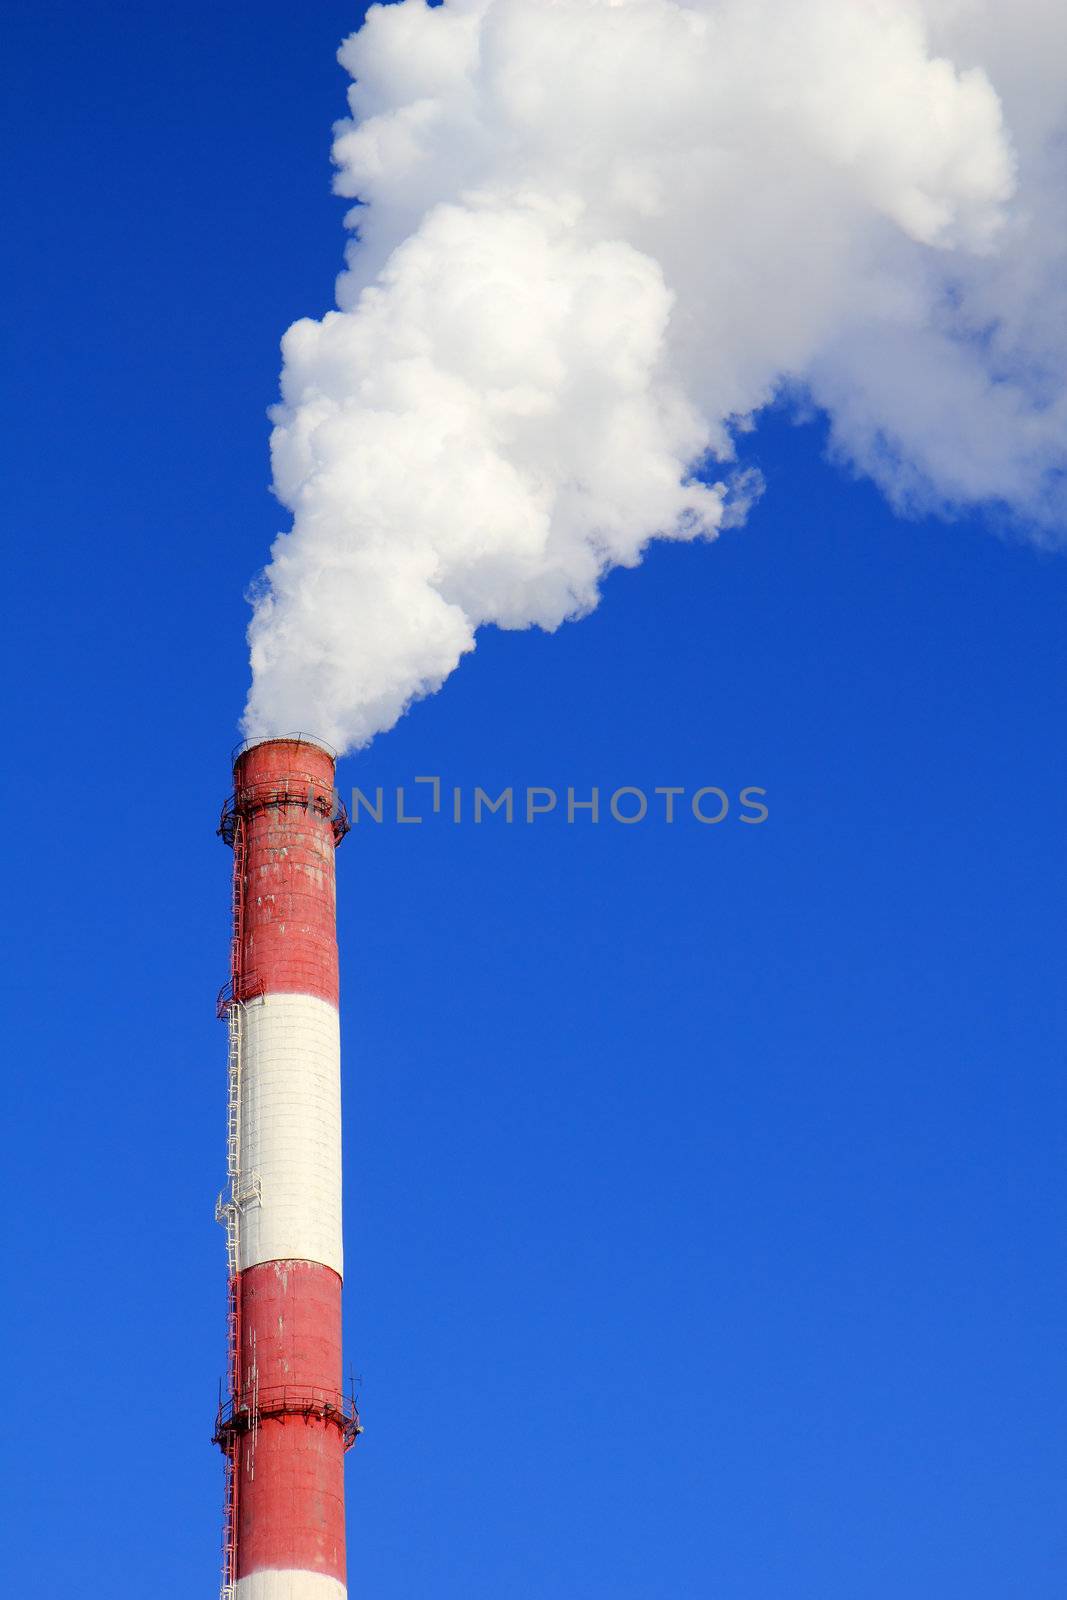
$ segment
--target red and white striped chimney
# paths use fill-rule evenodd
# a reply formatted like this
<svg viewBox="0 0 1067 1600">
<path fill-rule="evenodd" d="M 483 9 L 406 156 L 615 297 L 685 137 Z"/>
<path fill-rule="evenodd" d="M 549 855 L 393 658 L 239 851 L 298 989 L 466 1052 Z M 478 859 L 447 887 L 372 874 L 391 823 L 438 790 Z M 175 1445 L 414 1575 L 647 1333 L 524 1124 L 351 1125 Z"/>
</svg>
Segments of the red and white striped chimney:
<svg viewBox="0 0 1067 1600">
<path fill-rule="evenodd" d="M 219 1201 L 219 1217 L 226 1224 L 230 1275 L 228 1396 L 220 1409 L 216 1437 L 226 1461 L 222 1600 L 343 1600 L 346 1593 L 343 1460 L 359 1431 L 358 1416 L 342 1389 L 341 1298 L 343 1265 L 338 974 L 335 905 L 335 846 L 348 828 L 344 812 L 335 802 L 333 753 L 303 735 L 256 742 L 237 753 L 233 789 L 219 831 L 233 847 L 233 935 L 230 984 L 219 1005 L 229 1024 L 228 1194 Z"/>
</svg>

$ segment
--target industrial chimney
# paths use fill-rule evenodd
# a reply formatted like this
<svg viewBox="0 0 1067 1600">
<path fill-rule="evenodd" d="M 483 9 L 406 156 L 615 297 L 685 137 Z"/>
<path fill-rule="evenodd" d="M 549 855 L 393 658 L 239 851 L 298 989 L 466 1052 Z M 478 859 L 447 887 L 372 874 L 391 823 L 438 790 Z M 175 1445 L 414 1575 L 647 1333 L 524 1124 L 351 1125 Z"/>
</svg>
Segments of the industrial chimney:
<svg viewBox="0 0 1067 1600">
<path fill-rule="evenodd" d="M 334 855 L 349 823 L 335 796 L 335 755 L 316 739 L 296 735 L 250 743 L 235 754 L 232 794 L 223 810 L 219 833 L 233 847 L 231 976 L 218 1005 L 228 1024 L 227 1194 L 219 1198 L 217 1214 L 226 1227 L 229 1269 L 228 1390 L 220 1402 L 215 1438 L 226 1458 L 222 1600 L 345 1600 L 344 1459 L 361 1429 L 353 1400 L 343 1395 L 341 1330 L 342 1252 L 340 1073 Z"/>
</svg>

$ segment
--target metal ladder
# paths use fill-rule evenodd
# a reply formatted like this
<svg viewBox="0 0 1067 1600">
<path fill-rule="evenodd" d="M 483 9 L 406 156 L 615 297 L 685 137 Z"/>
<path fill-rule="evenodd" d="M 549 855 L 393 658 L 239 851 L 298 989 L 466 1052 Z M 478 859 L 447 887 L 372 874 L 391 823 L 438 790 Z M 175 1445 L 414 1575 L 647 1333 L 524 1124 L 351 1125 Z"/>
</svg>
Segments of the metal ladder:
<svg viewBox="0 0 1067 1600">
<path fill-rule="evenodd" d="M 238 1407 L 241 1383 L 240 1364 L 239 1224 L 242 1200 L 241 1159 L 242 1028 L 243 1010 L 241 990 L 245 856 L 245 834 L 243 817 L 235 818 L 231 896 L 231 919 L 230 996 L 226 1011 L 228 1034 L 227 1075 L 227 1159 L 228 1199 L 219 1194 L 216 1205 L 216 1219 L 225 1225 L 228 1275 L 227 1354 L 227 1377 L 233 1409 Z M 235 1434 L 224 1452 L 225 1472 L 220 1600 L 236 1600 L 237 1574 L 237 1550 L 241 1446 Z"/>
<path fill-rule="evenodd" d="M 235 1440 L 233 1454 L 227 1453 L 225 1457 L 224 1524 L 222 1562 L 223 1574 L 219 1600 L 236 1600 L 236 1575 L 238 1500 L 237 1444 Z"/>
</svg>

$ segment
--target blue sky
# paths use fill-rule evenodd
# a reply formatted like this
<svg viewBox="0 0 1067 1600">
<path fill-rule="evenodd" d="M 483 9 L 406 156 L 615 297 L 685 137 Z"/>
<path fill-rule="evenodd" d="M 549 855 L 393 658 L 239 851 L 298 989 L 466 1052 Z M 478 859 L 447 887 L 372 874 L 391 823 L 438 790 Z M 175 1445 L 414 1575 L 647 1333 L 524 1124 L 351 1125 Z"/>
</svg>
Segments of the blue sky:
<svg viewBox="0 0 1067 1600">
<path fill-rule="evenodd" d="M 597 614 L 554 635 L 488 633 L 448 686 L 339 774 L 346 790 L 436 773 L 457 784 L 765 786 L 772 816 L 765 826 L 359 826 L 339 855 L 345 1065 L 347 1357 L 360 1375 L 366 1434 L 348 1465 L 350 1587 L 374 1600 L 719 1597 L 723 1600 L 1049 1600 L 1063 1592 L 1064 865 L 1065 561 L 973 522 L 897 521 L 872 488 L 825 464 L 823 431 L 777 415 L 745 443 L 769 484 L 747 527 L 708 545 L 654 548 L 640 571 L 612 574 Z M 224 1038 L 212 1006 L 227 965 L 228 854 L 213 834 L 246 681 L 244 592 L 281 521 L 267 488 L 266 422 L 285 325 L 329 306 L 344 206 L 329 194 L 328 137 L 345 85 L 332 53 L 359 13 L 336 4 L 167 10 L 19 4 L 12 10 L 4 212 L 15 248 L 4 267 L 11 400 L 5 425 L 8 923 L 5 1207 L 12 1311 L 2 1329 L 11 1446 L 3 1467 L 11 1592 L 92 1599 L 145 1581 L 160 1600 L 215 1592 L 222 1467 L 209 1442 L 224 1342 L 224 1249 L 211 1212 L 223 1175 Z"/>
</svg>

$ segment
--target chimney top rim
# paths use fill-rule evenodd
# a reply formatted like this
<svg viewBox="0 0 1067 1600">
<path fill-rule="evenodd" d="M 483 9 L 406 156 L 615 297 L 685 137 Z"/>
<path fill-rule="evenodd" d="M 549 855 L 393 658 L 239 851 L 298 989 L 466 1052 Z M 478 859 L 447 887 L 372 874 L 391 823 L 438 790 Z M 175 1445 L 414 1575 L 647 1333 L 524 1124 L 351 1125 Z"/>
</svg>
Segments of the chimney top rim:
<svg viewBox="0 0 1067 1600">
<path fill-rule="evenodd" d="M 335 762 L 338 758 L 338 751 L 321 737 L 305 732 L 296 733 L 261 735 L 248 738 L 235 746 L 231 754 L 231 762 L 235 765 L 242 756 L 252 749 L 267 744 L 306 744 L 323 751 Z"/>
</svg>

